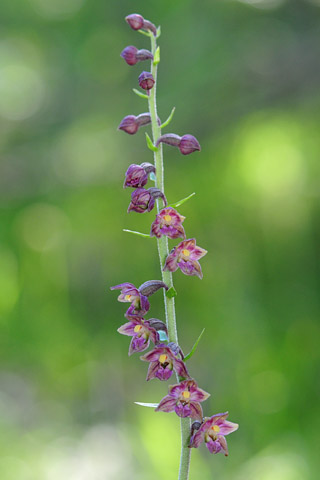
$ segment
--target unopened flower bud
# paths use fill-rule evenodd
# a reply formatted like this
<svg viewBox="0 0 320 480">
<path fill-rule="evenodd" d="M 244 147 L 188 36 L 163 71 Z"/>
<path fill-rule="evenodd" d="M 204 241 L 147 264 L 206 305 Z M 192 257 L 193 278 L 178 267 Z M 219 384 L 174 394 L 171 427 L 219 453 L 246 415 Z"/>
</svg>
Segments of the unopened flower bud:
<svg viewBox="0 0 320 480">
<path fill-rule="evenodd" d="M 144 89 L 144 90 L 148 90 L 152 89 L 153 85 L 154 85 L 155 81 L 152 74 L 149 72 L 143 71 L 140 75 L 138 81 L 139 79 L 139 83 L 140 87 Z"/>
<path fill-rule="evenodd" d="M 155 167 L 151 164 L 146 162 L 139 165 L 134 164 L 130 165 L 126 173 L 123 188 L 127 188 L 125 187 L 140 188 L 147 184 L 148 178 L 148 174 L 151 172 L 155 172 Z"/>
<path fill-rule="evenodd" d="M 156 145 L 158 147 L 160 143 L 165 143 L 172 146 L 177 146 L 182 154 L 186 155 L 198 150 L 199 152 L 201 149 L 200 144 L 194 136 L 187 134 L 181 137 L 175 134 L 166 134 L 158 138 Z"/>
<path fill-rule="evenodd" d="M 189 134 L 185 134 L 181 139 L 179 147 L 181 153 L 185 155 L 192 153 L 195 151 L 200 151 L 201 149 L 200 145 L 196 138 Z"/>
<path fill-rule="evenodd" d="M 126 15 L 125 19 L 129 25 L 133 30 L 138 30 L 143 28 L 144 20 L 144 19 L 141 15 L 137 14 L 132 14 L 127 16 Z"/>
<path fill-rule="evenodd" d="M 151 123 L 151 117 L 149 113 L 144 113 L 137 116 L 131 115 L 124 117 L 120 124 L 118 128 L 120 130 L 122 130 L 129 134 L 134 134 L 138 131 L 139 127 Z"/>
<path fill-rule="evenodd" d="M 141 15 L 137 14 L 132 14 L 125 17 L 125 19 L 131 28 L 135 30 L 143 29 L 152 31 L 152 32 L 156 37 L 157 31 L 155 25 L 153 24 L 149 21 L 144 19 Z"/>
<path fill-rule="evenodd" d="M 153 59 L 153 56 L 151 52 L 147 50 L 143 49 L 139 50 L 134 46 L 128 46 L 121 52 L 120 56 L 125 60 L 128 65 L 135 65 L 137 62 L 150 59 Z"/>
<path fill-rule="evenodd" d="M 167 204 L 166 198 L 164 195 L 159 189 L 155 188 L 150 188 L 147 190 L 143 188 L 137 188 L 131 195 L 131 200 L 130 204 L 128 208 L 128 214 L 130 211 L 134 211 L 138 213 L 145 213 L 146 211 L 150 212 L 154 208 L 155 204 L 155 198 L 161 198 L 166 206 Z"/>
<path fill-rule="evenodd" d="M 149 280 L 141 285 L 138 289 L 141 294 L 147 297 L 148 297 L 153 294 L 161 288 L 165 288 L 165 290 L 168 290 L 168 286 L 163 282 L 158 280 Z"/>
</svg>

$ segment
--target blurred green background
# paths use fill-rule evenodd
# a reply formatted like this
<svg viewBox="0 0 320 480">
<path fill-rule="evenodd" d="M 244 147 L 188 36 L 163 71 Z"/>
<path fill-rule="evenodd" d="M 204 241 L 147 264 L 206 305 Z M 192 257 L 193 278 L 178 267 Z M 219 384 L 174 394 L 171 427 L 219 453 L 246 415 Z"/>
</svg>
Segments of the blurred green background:
<svg viewBox="0 0 320 480">
<path fill-rule="evenodd" d="M 231 421 L 240 423 L 239 431 L 229 437 L 230 458 L 210 455 L 204 446 L 192 452 L 191 480 L 283 480 L 318 479 L 319 399 L 319 240 L 320 0 L 299 1 L 269 0 L 198 1 L 2 0 L 0 8 L 0 319 L 1 330 L 0 409 L 0 480 L 176 480 L 179 460 L 180 438 L 178 418 L 134 405 L 134 401 L 157 402 L 167 393 L 167 383 L 144 381 L 147 368 L 137 355 L 127 358 L 129 339 L 115 332 L 124 321 L 125 305 L 119 304 L 109 286 L 128 281 L 137 285 L 160 276 L 155 242 L 122 232 L 123 228 L 148 232 L 155 214 L 125 214 L 131 191 L 121 189 L 127 165 L 152 160 L 151 152 L 147 150 L 143 131 L 132 137 L 116 130 L 123 116 L 147 111 L 145 101 L 132 94 L 139 74 L 149 63 L 128 67 L 118 54 L 127 44 L 149 49 L 149 39 L 131 30 L 124 21 L 125 15 L 137 12 L 162 27 L 158 93 L 159 115 L 163 121 L 175 105 L 177 114 L 166 132 L 195 134 L 202 146 L 202 153 L 184 157 L 174 148 L 164 146 L 166 195 L 171 203 L 195 191 L 198 195 L 180 208 L 187 234 L 210 253 L 202 260 L 203 280 L 174 273 L 180 346 L 187 352 L 204 326 L 205 334 L 188 368 L 201 387 L 213 394 L 203 407 L 208 416 L 228 409 Z M 150 315 L 163 319 L 162 293 L 153 296 Z"/>
</svg>

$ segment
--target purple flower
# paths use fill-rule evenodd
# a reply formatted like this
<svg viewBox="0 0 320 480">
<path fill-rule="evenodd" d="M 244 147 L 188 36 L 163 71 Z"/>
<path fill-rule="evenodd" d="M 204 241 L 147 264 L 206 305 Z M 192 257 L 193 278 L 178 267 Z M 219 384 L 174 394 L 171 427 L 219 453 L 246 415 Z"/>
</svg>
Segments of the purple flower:
<svg viewBox="0 0 320 480">
<path fill-rule="evenodd" d="M 151 90 L 155 82 L 153 75 L 149 72 L 144 71 L 139 75 L 139 79 L 138 79 L 140 87 L 144 89 L 145 90 Z"/>
<path fill-rule="evenodd" d="M 165 235 L 172 239 L 180 237 L 185 238 L 185 232 L 182 223 L 185 219 L 185 217 L 180 215 L 174 208 L 170 207 L 166 207 L 159 212 L 156 216 L 156 218 L 152 224 L 150 236 L 155 236 L 160 239 L 164 235 Z"/>
<path fill-rule="evenodd" d="M 160 344 L 145 355 L 139 358 L 144 361 L 150 362 L 149 366 L 146 381 L 150 380 L 153 378 L 157 378 L 160 380 L 168 380 L 171 376 L 174 369 L 180 377 L 186 378 L 190 377 L 183 361 L 176 356 L 170 348 L 164 344 Z"/>
<path fill-rule="evenodd" d="M 237 430 L 239 425 L 226 420 L 228 416 L 228 412 L 213 415 L 212 417 L 206 417 L 197 432 L 192 434 L 189 447 L 198 448 L 201 443 L 205 442 L 210 453 L 218 453 L 222 450 L 227 457 L 228 455 L 228 448 L 225 436 Z"/>
<path fill-rule="evenodd" d="M 121 52 L 120 56 L 125 60 L 128 65 L 134 65 L 140 61 L 148 60 L 149 59 L 153 59 L 153 56 L 151 52 L 147 50 L 143 49 L 139 50 L 134 46 L 128 46 L 124 48 L 125 49 Z"/>
<path fill-rule="evenodd" d="M 155 198 L 161 198 L 166 206 L 167 202 L 164 195 L 159 189 L 152 187 L 147 190 L 143 188 L 139 188 L 134 191 L 131 195 L 131 202 L 128 208 L 128 214 L 130 211 L 134 211 L 138 213 L 145 213 L 146 211 L 150 212 L 154 208 L 155 204 Z"/>
<path fill-rule="evenodd" d="M 119 130 L 122 130 L 131 135 L 135 134 L 141 126 L 146 125 L 151 123 L 151 117 L 149 113 L 143 113 L 137 116 L 131 115 L 129 115 L 124 117 L 118 127 Z"/>
<path fill-rule="evenodd" d="M 181 417 L 189 417 L 201 420 L 202 422 L 202 409 L 200 403 L 206 400 L 211 395 L 198 387 L 197 383 L 193 379 L 182 381 L 181 383 L 169 386 L 169 394 L 162 399 L 155 411 L 159 411 L 170 412 L 175 411 L 176 414 Z"/>
<path fill-rule="evenodd" d="M 137 316 L 131 316 L 130 321 L 120 327 L 117 331 L 121 334 L 125 335 L 132 336 L 129 349 L 129 355 L 135 352 L 141 352 L 145 350 L 149 347 L 150 340 L 156 345 L 159 341 L 159 336 L 155 328 L 152 327 L 149 322 L 141 317 Z"/>
<path fill-rule="evenodd" d="M 151 172 L 155 172 L 155 167 L 151 164 L 146 162 L 139 165 L 134 164 L 130 165 L 125 175 L 124 188 L 129 187 L 136 188 L 140 188 L 147 184 L 148 178 L 148 174 Z"/>
<path fill-rule="evenodd" d="M 169 145 L 178 147 L 183 155 L 187 155 L 196 151 L 200 151 L 201 149 L 200 145 L 198 141 L 193 135 L 187 134 L 181 137 L 175 134 L 170 133 L 161 136 L 158 139 L 155 146 L 158 147 L 160 143 L 164 143 Z"/>
<path fill-rule="evenodd" d="M 121 289 L 121 293 L 118 297 L 118 301 L 123 302 L 130 302 L 131 304 L 126 314 L 129 315 L 134 315 L 138 314 L 142 316 L 146 314 L 149 310 L 150 306 L 147 296 L 143 295 L 139 291 L 133 284 L 129 283 L 124 283 L 111 287 L 111 290 Z"/>
<path fill-rule="evenodd" d="M 155 25 L 153 24 L 149 21 L 144 19 L 141 15 L 137 14 L 132 14 L 125 17 L 125 19 L 131 28 L 135 30 L 143 29 L 152 31 L 152 33 L 156 36 L 157 33 Z"/>
<path fill-rule="evenodd" d="M 172 249 L 166 260 L 163 270 L 168 271 L 174 272 L 179 267 L 184 274 L 189 275 L 196 275 L 200 278 L 204 277 L 203 276 L 201 267 L 198 261 L 201 258 L 206 255 L 207 251 L 200 247 L 196 245 L 196 239 L 189 239 L 179 243 L 177 246 Z"/>
</svg>

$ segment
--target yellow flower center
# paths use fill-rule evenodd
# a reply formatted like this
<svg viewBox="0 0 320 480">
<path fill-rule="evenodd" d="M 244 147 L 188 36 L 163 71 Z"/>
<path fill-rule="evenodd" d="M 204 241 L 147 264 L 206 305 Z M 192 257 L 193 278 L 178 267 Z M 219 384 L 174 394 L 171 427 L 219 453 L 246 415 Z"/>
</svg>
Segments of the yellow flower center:
<svg viewBox="0 0 320 480">
<path fill-rule="evenodd" d="M 142 329 L 142 325 L 136 325 L 134 328 L 134 332 L 136 333 L 140 331 Z"/>
<path fill-rule="evenodd" d="M 133 295 L 126 295 L 125 298 L 126 301 L 130 301 L 132 296 Z"/>
<path fill-rule="evenodd" d="M 219 433 L 220 429 L 221 428 L 217 425 L 213 425 L 211 428 L 214 432 Z"/>
<path fill-rule="evenodd" d="M 159 362 L 161 363 L 165 363 L 167 359 L 167 355 L 165 354 L 161 354 L 159 357 Z"/>
<path fill-rule="evenodd" d="M 184 249 L 183 251 L 182 249 L 182 254 L 187 257 L 191 256 L 190 255 L 190 251 L 188 249 Z"/>
<path fill-rule="evenodd" d="M 163 215 L 165 216 L 163 217 L 166 222 L 170 222 L 172 219 L 172 217 L 170 215 L 166 214 L 167 215 Z"/>
<path fill-rule="evenodd" d="M 190 397 L 190 392 L 188 391 L 184 391 L 183 390 L 182 395 L 185 399 L 189 399 Z"/>
</svg>

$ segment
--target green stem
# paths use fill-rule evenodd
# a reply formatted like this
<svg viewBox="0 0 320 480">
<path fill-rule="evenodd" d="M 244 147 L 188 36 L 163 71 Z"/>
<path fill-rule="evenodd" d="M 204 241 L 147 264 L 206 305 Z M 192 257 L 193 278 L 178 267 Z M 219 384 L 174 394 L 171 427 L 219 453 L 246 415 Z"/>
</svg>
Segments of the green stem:
<svg viewBox="0 0 320 480">
<path fill-rule="evenodd" d="M 181 453 L 179 475 L 178 480 L 188 480 L 189 476 L 189 470 L 191 450 L 187 447 L 190 434 L 190 425 L 191 423 L 189 418 L 181 418 Z M 153 144 L 155 144 L 161 133 L 161 128 L 158 123 L 156 98 L 157 76 L 157 66 L 151 60 L 151 72 L 155 81 L 154 87 L 149 92 L 148 102 L 152 125 Z M 176 324 L 175 302 L 174 298 L 168 298 L 164 291 L 164 297 L 166 320 L 169 342 L 173 342 L 178 344 L 178 340 Z M 163 236 L 159 239 L 157 239 L 157 243 L 163 282 L 167 284 L 169 288 L 173 287 L 172 273 L 167 271 L 162 270 L 169 252 L 167 236 Z M 156 185 L 164 194 L 164 178 L 163 157 L 162 142 L 154 153 L 154 162 L 156 170 Z M 151 51 L 154 56 L 157 49 L 156 37 L 151 34 Z M 157 200 L 157 208 L 159 213 L 162 200 Z"/>
</svg>

